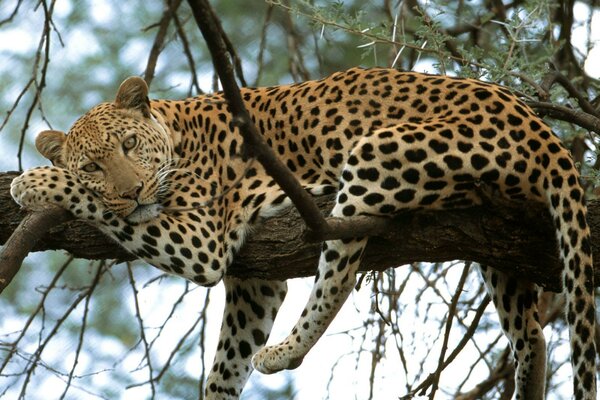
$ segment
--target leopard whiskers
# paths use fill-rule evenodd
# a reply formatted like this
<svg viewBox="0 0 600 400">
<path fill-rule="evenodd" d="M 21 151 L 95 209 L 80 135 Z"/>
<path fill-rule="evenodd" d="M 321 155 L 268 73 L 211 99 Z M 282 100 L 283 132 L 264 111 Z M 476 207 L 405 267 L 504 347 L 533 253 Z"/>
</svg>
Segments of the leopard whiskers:
<svg viewBox="0 0 600 400">
<path fill-rule="evenodd" d="M 171 181 L 169 178 L 172 173 L 179 170 L 178 168 L 174 168 L 178 163 L 180 159 L 172 159 L 164 162 L 160 165 L 157 171 L 156 175 L 157 185 L 158 187 L 157 191 L 157 195 L 158 199 L 164 199 L 171 190 Z"/>
<path fill-rule="evenodd" d="M 179 166 L 186 161 L 191 161 L 191 159 L 185 158 L 173 158 L 162 163 L 157 170 L 156 177 L 158 189 L 157 190 L 157 196 L 161 201 L 168 197 L 168 194 L 177 190 L 180 187 L 177 185 L 173 187 L 173 183 L 171 177 L 176 173 L 182 173 L 188 175 L 193 175 L 197 178 L 201 178 L 197 174 Z"/>
</svg>

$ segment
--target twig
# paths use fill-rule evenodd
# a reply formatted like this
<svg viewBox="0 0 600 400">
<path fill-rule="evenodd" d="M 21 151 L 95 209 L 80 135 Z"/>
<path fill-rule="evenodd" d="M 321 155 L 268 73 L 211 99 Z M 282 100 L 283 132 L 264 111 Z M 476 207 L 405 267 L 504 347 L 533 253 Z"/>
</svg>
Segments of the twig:
<svg viewBox="0 0 600 400">
<path fill-rule="evenodd" d="M 132 270 L 131 263 L 127 263 L 127 269 L 129 280 L 130 285 L 132 289 L 135 308 L 135 312 L 136 318 L 138 322 L 140 333 L 140 338 L 143 344 L 144 350 L 144 356 L 146 359 L 146 363 L 148 370 L 149 380 L 151 391 L 151 399 L 154 399 L 156 395 L 156 389 L 154 383 L 153 373 L 153 369 L 150 350 L 148 342 L 146 338 L 144 324 L 142 315 L 141 315 L 138 298 L 138 291 L 136 287 L 135 281 Z"/>
<path fill-rule="evenodd" d="M 196 95 L 204 93 L 203 92 L 200 86 L 196 69 L 194 58 L 190 49 L 190 44 L 182 24 L 177 14 L 173 13 L 173 18 L 178 35 L 181 41 L 184 53 L 188 61 L 191 77 L 192 75 L 192 81 L 190 89 L 187 95 L 191 96 L 194 95 L 191 88 L 194 88 L 196 92 Z"/>
<path fill-rule="evenodd" d="M 4 25 L 4 24 L 12 22 L 12 21 L 17 14 L 21 5 L 22 5 L 23 1 L 24 0 L 19 0 L 15 6 L 15 7 L 11 13 L 8 17 L 2 20 L 0 20 L 0 26 Z"/>
<path fill-rule="evenodd" d="M 472 368 L 462 381 L 457 387 L 456 393 L 460 393 L 464 385 L 470 380 L 473 373 L 476 365 L 483 361 L 491 372 L 492 366 L 486 356 L 489 356 L 496 346 L 501 339 L 505 337 L 503 333 L 499 333 L 493 341 L 487 344 L 487 348 L 483 351 L 479 350 L 479 357 L 472 362 Z M 473 339 L 473 345 L 476 345 L 476 341 Z"/>
<path fill-rule="evenodd" d="M 438 362 L 438 367 L 435 372 L 433 378 L 432 389 L 429 396 L 430 400 L 434 399 L 438 386 L 441 374 L 443 370 L 445 355 L 448 347 L 448 343 L 452 326 L 452 322 L 456 312 L 458 301 L 461 295 L 470 269 L 471 263 L 467 262 L 464 266 L 460 279 L 448 310 L 448 315 L 446 319 L 446 323 L 443 341 Z"/>
<path fill-rule="evenodd" d="M 289 12 L 293 12 L 296 14 L 318 23 L 319 24 L 333 27 L 333 28 L 342 30 L 351 34 L 356 35 L 369 40 L 373 42 L 373 44 L 386 44 L 394 46 L 403 47 L 414 50 L 420 53 L 430 54 L 439 56 L 439 50 L 428 48 L 412 43 L 393 40 L 386 37 L 371 33 L 345 25 L 334 20 L 324 18 L 320 16 L 307 14 L 291 6 L 283 4 L 280 1 L 270 0 L 269 3 L 277 6 Z M 486 65 L 466 59 L 463 57 L 456 57 L 452 55 L 447 55 L 448 58 L 459 63 L 481 68 L 487 68 Z"/>
<path fill-rule="evenodd" d="M 288 59 L 289 71 L 295 81 L 305 81 L 310 79 L 310 75 L 305 65 L 303 56 L 300 47 L 300 41 L 301 37 L 298 33 L 295 27 L 294 22 L 289 12 L 285 12 L 285 22 L 283 25 L 287 33 Z"/>
<path fill-rule="evenodd" d="M 89 288 L 85 302 L 83 315 L 78 340 L 78 342 L 73 363 L 66 382 L 64 391 L 60 397 L 60 400 L 65 398 L 70 387 L 74 376 L 75 370 L 78 364 L 83 345 L 90 307 L 90 303 L 92 295 L 99 282 L 103 272 L 104 263 L 102 261 L 98 266 L 96 274 Z"/>
<path fill-rule="evenodd" d="M 149 383 L 154 387 L 154 383 L 158 383 L 164 375 L 165 373 L 169 372 L 174 357 L 178 354 L 188 338 L 193 332 L 201 321 L 203 321 L 203 317 L 201 314 L 195 321 L 190 328 L 186 331 L 173 348 L 169 354 L 168 358 L 158 374 L 147 381 L 130 385 L 126 387 L 128 389 L 141 386 Z"/>
<path fill-rule="evenodd" d="M 257 75 L 255 80 L 255 84 L 257 87 L 260 83 L 263 72 L 264 62 L 264 53 L 266 48 L 268 27 L 270 23 L 274 8 L 272 4 L 267 5 L 267 10 L 261 31 L 260 40 L 259 50 L 257 58 Z"/>
<path fill-rule="evenodd" d="M 27 93 L 29 88 L 35 81 L 34 77 L 31 77 L 17 96 L 10 109 L 6 111 L 6 116 L 3 121 L 0 125 L 0 133 L 8 123 L 13 113 L 16 109 L 26 93 Z"/>
<path fill-rule="evenodd" d="M 203 323 L 200 328 L 198 336 L 198 345 L 200 354 L 205 354 L 205 347 L 207 312 L 210 301 L 211 288 L 207 288 L 204 302 L 203 303 L 203 307 L 200 313 L 201 318 L 203 319 Z M 200 376 L 198 382 L 199 388 L 199 398 L 202 398 L 204 393 L 204 386 L 206 379 L 205 375 L 207 370 L 204 357 L 200 357 L 201 366 L 200 371 Z"/>
<path fill-rule="evenodd" d="M 219 20 L 213 10 L 211 9 L 214 22 L 215 20 L 216 25 L 220 32 L 220 36 L 224 42 L 228 52 L 231 57 L 236 74 L 242 86 L 247 86 L 243 71 L 241 64 L 241 60 L 229 38 L 225 33 Z"/>
<path fill-rule="evenodd" d="M 472 337 L 487 306 L 491 300 L 489 296 L 486 296 L 478 308 L 472 322 L 467 331 L 461 340 L 457 345 L 453 351 L 444 362 L 441 367 L 444 369 L 453 361 Z M 427 388 L 431 383 L 434 378 L 434 374 L 431 374 L 409 394 L 401 398 L 402 400 L 409 399 L 416 393 Z"/>
<path fill-rule="evenodd" d="M 173 0 L 171 5 L 171 0 L 165 0 L 165 9 L 159 23 L 158 24 L 159 28 L 156 34 L 149 56 L 144 74 L 144 78 L 147 84 L 150 85 L 154 77 L 157 61 L 160 54 L 163 48 L 169 25 L 182 1 L 183 0 Z"/>
<path fill-rule="evenodd" d="M 44 11 L 44 25 L 41 37 L 37 49 L 32 72 L 32 80 L 35 86 L 35 92 L 31 103 L 29 107 L 21 130 L 17 154 L 18 164 L 19 170 L 22 170 L 22 156 L 26 133 L 33 111 L 41 101 L 41 95 L 45 85 L 46 73 L 50 58 L 50 43 L 52 20 L 52 16 L 56 0 L 52 1 L 49 8 L 45 0 L 40 1 Z M 42 51 L 44 55 L 40 73 L 39 84 L 37 78 L 40 61 L 42 57 Z"/>
<path fill-rule="evenodd" d="M 387 339 L 387 326 L 392 325 L 388 318 L 384 315 L 379 306 L 379 300 L 380 286 L 383 286 L 383 279 L 382 274 L 377 274 L 372 284 L 375 295 L 371 307 L 371 312 L 375 311 L 380 318 L 373 320 L 374 329 L 377 329 L 377 333 L 374 340 L 374 346 L 371 352 L 371 365 L 369 379 L 369 395 L 368 400 L 372 400 L 374 395 L 376 372 L 385 353 L 385 343 Z M 389 301 L 388 304 L 388 310 L 392 310 L 394 308 Z M 365 329 L 365 334 L 363 337 L 363 342 L 367 341 L 366 337 L 367 329 Z M 365 323 L 365 327 L 369 327 L 370 317 Z"/>
<path fill-rule="evenodd" d="M 514 368 L 510 360 L 510 348 L 507 346 L 499 358 L 499 361 L 496 367 L 485 380 L 476 385 L 477 386 L 468 392 L 456 395 L 456 400 L 473 400 L 480 399 L 488 392 L 497 385 L 499 381 L 510 377 L 514 372 Z"/>
<path fill-rule="evenodd" d="M 489 376 L 468 392 L 461 393 L 457 392 L 455 396 L 456 400 L 473 400 L 483 398 L 485 394 L 498 385 L 499 381 L 513 379 L 514 373 L 514 364 L 510 356 L 511 352 L 510 347 L 507 346 L 500 357 L 495 368 L 491 371 Z M 555 294 L 544 292 L 538 301 L 538 312 L 540 316 L 540 326 L 544 329 L 547 325 L 564 316 L 564 305 L 563 301 L 556 301 Z M 548 371 L 547 376 L 553 376 L 552 371 Z M 487 348 L 491 349 L 494 342 Z"/>
<path fill-rule="evenodd" d="M 26 399 L 25 394 L 31 378 L 36 368 L 40 363 L 41 355 L 46 347 L 53 337 L 55 337 L 63 323 L 67 320 L 68 316 L 76 309 L 80 302 L 88 296 L 91 292 L 92 288 L 91 287 L 82 292 L 81 292 L 60 318 L 56 322 L 42 342 L 40 336 L 40 342 L 31 360 L 29 361 L 22 388 L 19 399 Z"/>
<path fill-rule="evenodd" d="M 36 308 L 30 313 L 29 317 L 23 326 L 18 336 L 10 345 L 11 349 L 0 366 L 0 375 L 2 373 L 9 363 L 12 357 L 17 351 L 16 349 L 28 330 L 35 318 L 42 309 L 45 302 L 51 290 L 55 287 L 58 280 L 62 275 L 68 266 L 70 265 L 74 258 L 71 255 L 63 264 L 54 275 L 52 280 L 43 292 L 40 300 Z"/>
<path fill-rule="evenodd" d="M 190 287 L 190 282 L 186 280 L 184 287 L 183 293 L 171 304 L 171 309 L 168 315 L 157 329 L 155 336 L 149 344 L 149 348 L 152 349 L 156 341 L 160 338 L 163 331 L 169 322 L 173 317 L 178 307 L 183 304 L 183 301 L 187 295 L 191 292 Z M 142 287 L 145 288 L 148 286 L 150 282 L 146 282 L 146 284 Z"/>
</svg>

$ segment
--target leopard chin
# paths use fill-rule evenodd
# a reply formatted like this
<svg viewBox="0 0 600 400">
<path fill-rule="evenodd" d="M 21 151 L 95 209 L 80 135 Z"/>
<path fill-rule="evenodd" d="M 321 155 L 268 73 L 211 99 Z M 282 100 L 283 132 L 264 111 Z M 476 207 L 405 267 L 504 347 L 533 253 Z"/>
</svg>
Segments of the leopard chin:
<svg viewBox="0 0 600 400">
<path fill-rule="evenodd" d="M 155 204 L 140 205 L 136 207 L 134 211 L 125 218 L 128 222 L 133 223 L 141 223 L 146 222 L 155 218 L 161 213 L 164 208 L 161 204 Z"/>
</svg>

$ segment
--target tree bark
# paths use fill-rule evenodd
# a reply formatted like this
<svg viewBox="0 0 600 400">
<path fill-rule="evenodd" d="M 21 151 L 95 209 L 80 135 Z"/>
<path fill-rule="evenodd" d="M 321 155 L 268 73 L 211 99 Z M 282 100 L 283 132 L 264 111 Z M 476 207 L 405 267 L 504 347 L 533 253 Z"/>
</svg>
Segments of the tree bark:
<svg viewBox="0 0 600 400">
<path fill-rule="evenodd" d="M 559 291 L 561 266 L 558 259 L 553 228 L 550 217 L 542 205 L 526 203 L 516 205 L 490 198 L 489 205 L 449 211 L 422 211 L 406 213 L 379 225 L 367 248 L 361 269 L 382 271 L 388 268 L 421 261 L 438 262 L 457 260 L 468 260 L 492 266 L 506 272 L 513 273 L 553 291 Z M 303 222 L 293 207 L 282 214 L 264 222 L 237 255 L 228 273 L 243 278 L 285 279 L 313 275 L 317 266 L 320 244 L 306 241 Z M 63 249 L 80 258 L 130 260 L 136 258 L 98 230 L 84 222 L 73 220 L 51 229 L 34 247 L 34 251 Z M 0 239 L 3 245 L 27 213 L 19 209 L 8 193 L 10 184 L 17 172 L 0 173 Z M 592 201 L 588 206 L 588 220 L 594 237 L 600 236 L 600 201 Z M 333 204 L 333 196 L 318 199 L 319 208 L 326 214 Z M 595 283 L 600 287 L 600 268 L 597 267 L 600 257 L 595 256 Z M 594 241 L 593 251 L 597 255 L 597 246 Z"/>
</svg>

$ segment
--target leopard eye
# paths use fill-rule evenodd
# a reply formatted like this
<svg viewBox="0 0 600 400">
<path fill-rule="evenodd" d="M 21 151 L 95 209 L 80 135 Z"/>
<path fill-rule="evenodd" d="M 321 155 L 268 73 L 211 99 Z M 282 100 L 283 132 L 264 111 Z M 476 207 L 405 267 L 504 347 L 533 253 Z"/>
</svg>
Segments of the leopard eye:
<svg viewBox="0 0 600 400">
<path fill-rule="evenodd" d="M 97 164 L 93 162 L 92 162 L 85 164 L 82 168 L 82 170 L 88 173 L 93 173 L 101 170 L 100 166 Z"/>
<path fill-rule="evenodd" d="M 126 151 L 126 152 L 134 148 L 137 144 L 137 140 L 136 136 L 131 136 L 125 140 L 122 144 L 124 151 Z"/>
</svg>

